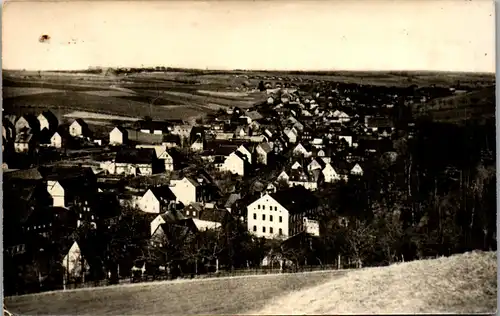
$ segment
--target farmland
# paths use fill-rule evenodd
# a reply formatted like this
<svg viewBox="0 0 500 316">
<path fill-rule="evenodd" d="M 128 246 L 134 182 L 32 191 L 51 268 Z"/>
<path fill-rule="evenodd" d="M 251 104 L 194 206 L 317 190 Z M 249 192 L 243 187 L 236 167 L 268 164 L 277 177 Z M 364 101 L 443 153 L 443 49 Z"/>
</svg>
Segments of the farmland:
<svg viewBox="0 0 500 316">
<path fill-rule="evenodd" d="M 324 272 L 251 276 L 228 278 L 197 280 L 185 280 L 136 284 L 90 289 L 54 292 L 5 298 L 5 303 L 9 311 L 16 313 L 32 315 L 36 314 L 95 315 L 159 315 L 214 314 L 240 314 L 251 309 L 261 308 L 268 301 L 274 297 L 319 284 L 328 280 L 339 277 L 345 272 Z"/>
<path fill-rule="evenodd" d="M 5 71 L 3 80 L 4 88 L 3 94 L 5 111 L 19 115 L 27 111 L 38 112 L 46 108 L 56 109 L 59 118 L 64 119 L 75 110 L 103 114 L 142 118 L 147 115 L 157 119 L 183 119 L 191 121 L 195 118 L 220 109 L 237 106 L 241 108 L 248 108 L 266 99 L 266 93 L 254 90 L 261 80 L 275 85 L 285 80 L 296 85 L 308 82 L 329 81 L 362 84 L 395 86 L 428 85 L 447 86 L 459 82 L 464 85 L 487 86 L 494 84 L 494 77 L 490 74 L 439 73 L 423 72 L 285 72 L 247 71 L 214 71 L 185 70 L 181 71 L 149 72 L 98 75 L 85 73 Z M 456 120 L 456 116 L 463 116 L 464 108 L 471 108 L 471 103 L 475 104 L 473 109 L 466 114 L 471 117 L 478 113 L 491 113 L 494 108 L 494 91 L 485 98 L 479 98 L 480 105 L 466 101 L 462 95 L 452 97 L 451 101 L 444 100 L 439 102 L 449 103 L 449 106 L 436 107 L 434 103 L 416 108 L 414 112 L 419 115 L 431 112 L 437 120 Z"/>
</svg>

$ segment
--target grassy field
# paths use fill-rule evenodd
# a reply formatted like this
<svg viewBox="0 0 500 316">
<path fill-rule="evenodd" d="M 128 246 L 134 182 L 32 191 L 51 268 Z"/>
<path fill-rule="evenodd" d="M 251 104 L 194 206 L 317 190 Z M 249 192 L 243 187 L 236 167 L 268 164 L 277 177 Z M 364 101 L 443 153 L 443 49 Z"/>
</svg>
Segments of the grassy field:
<svg viewBox="0 0 500 316">
<path fill-rule="evenodd" d="M 62 292 L 55 292 L 5 298 L 5 303 L 8 310 L 17 314 L 72 315 L 176 315 L 199 314 L 240 314 L 250 310 L 261 308 L 272 298 L 281 295 L 319 284 L 338 277 L 345 272 L 339 271 L 324 272 L 253 276 L 197 280 L 185 280 L 126 285 L 91 289 L 85 289 Z"/>
<path fill-rule="evenodd" d="M 349 273 L 345 276 L 337 279 L 332 279 L 323 284 L 273 299 L 264 308 L 252 310 L 249 314 L 302 314 L 403 314 L 426 313 L 458 313 L 462 314 L 483 313 L 495 313 L 497 306 L 497 255 L 493 252 L 474 252 L 438 259 L 417 261 L 380 268 L 369 268 Z"/>
</svg>

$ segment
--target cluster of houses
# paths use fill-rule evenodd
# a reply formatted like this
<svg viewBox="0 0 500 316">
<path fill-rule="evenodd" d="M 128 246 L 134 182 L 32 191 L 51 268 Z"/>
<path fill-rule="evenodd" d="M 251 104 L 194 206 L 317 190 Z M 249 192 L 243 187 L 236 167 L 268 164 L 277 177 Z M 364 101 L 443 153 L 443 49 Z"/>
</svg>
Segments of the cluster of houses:
<svg viewBox="0 0 500 316">
<path fill-rule="evenodd" d="M 317 212 L 321 209 L 314 192 L 331 183 L 364 177 L 367 162 L 375 156 L 393 150 L 392 144 L 398 133 L 391 119 L 384 113 L 366 113 L 356 110 L 358 104 L 346 95 L 333 90 L 327 94 L 319 93 L 306 95 L 294 89 L 270 90 L 266 101 L 250 109 L 234 108 L 219 112 L 197 126 L 190 126 L 181 121 L 162 121 L 144 120 L 130 125 L 113 126 L 106 140 L 100 140 L 98 145 L 108 154 L 95 159 L 90 165 L 79 162 L 77 166 L 37 166 L 22 170 L 4 170 L 5 222 L 5 246 L 10 256 L 47 249 L 62 235 L 69 234 L 85 222 L 97 230 L 106 230 L 119 218 L 121 208 L 131 207 L 148 216 L 149 222 L 144 234 L 146 239 L 157 240 L 159 235 L 165 236 L 172 226 L 194 230 L 219 229 L 224 216 L 233 216 L 245 224 L 249 232 L 259 237 L 287 240 L 303 233 L 315 236 L 321 235 Z M 16 153 L 30 152 L 42 146 L 64 149 L 66 137 L 93 139 L 86 123 L 79 118 L 68 125 L 59 125 L 55 116 L 48 110 L 38 116 L 24 115 L 16 119 L 4 115 L 3 123 L 3 145 L 12 144 Z M 60 257 L 65 259 L 67 269 L 74 270 L 78 267 L 69 263 L 68 258 L 74 258 L 77 253 L 90 253 L 83 240 L 73 240 L 64 247 L 58 247 Z M 258 189 L 244 190 L 235 185 L 230 193 L 222 189 L 215 177 L 227 173 L 235 182 L 260 182 Z M 158 176 L 165 181 L 137 186 L 130 184 L 135 179 L 156 179 Z"/>
</svg>

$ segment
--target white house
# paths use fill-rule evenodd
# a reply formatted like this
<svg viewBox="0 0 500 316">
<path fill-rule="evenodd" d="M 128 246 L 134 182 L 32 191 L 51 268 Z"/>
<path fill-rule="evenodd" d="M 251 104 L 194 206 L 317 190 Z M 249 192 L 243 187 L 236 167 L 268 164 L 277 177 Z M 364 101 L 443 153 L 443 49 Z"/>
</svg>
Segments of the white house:
<svg viewBox="0 0 500 316">
<path fill-rule="evenodd" d="M 341 178 L 340 176 L 335 170 L 330 163 L 326 163 L 326 164 L 322 171 L 324 177 L 324 181 L 328 183 L 332 183 L 341 180 Z"/>
<path fill-rule="evenodd" d="M 127 130 L 121 127 L 115 127 L 109 134 L 109 144 L 112 145 L 122 145 L 127 143 L 128 141 L 128 134 Z"/>
<path fill-rule="evenodd" d="M 250 151 L 244 145 L 240 145 L 237 149 L 237 151 L 241 152 L 243 154 L 247 157 L 247 160 L 249 164 L 252 164 L 252 155 Z"/>
<path fill-rule="evenodd" d="M 258 145 L 255 150 L 257 158 L 257 162 L 262 164 L 266 165 L 268 164 L 269 156 L 272 151 L 272 147 L 269 143 L 265 142 L 263 142 Z"/>
<path fill-rule="evenodd" d="M 141 211 L 148 213 L 153 213 L 157 214 L 162 213 L 166 211 L 171 207 L 175 207 L 176 197 L 168 186 L 163 186 L 159 187 L 155 187 L 148 189 L 146 193 L 140 198 L 137 205 Z"/>
<path fill-rule="evenodd" d="M 50 131 L 55 130 L 58 126 L 58 121 L 56 117 L 52 112 L 47 110 L 48 111 L 43 111 L 37 118 L 39 122 L 41 132 L 43 129 L 52 130 Z"/>
<path fill-rule="evenodd" d="M 302 166 L 299 162 L 296 161 L 291 167 L 292 170 L 295 170 L 303 167 Z"/>
<path fill-rule="evenodd" d="M 62 146 L 63 140 L 61 135 L 59 132 L 55 132 L 50 139 L 50 146 L 54 148 L 62 148 Z"/>
<path fill-rule="evenodd" d="M 74 137 L 81 137 L 85 136 L 88 127 L 87 124 L 81 119 L 76 119 L 69 127 L 69 134 Z"/>
<path fill-rule="evenodd" d="M 352 169 L 351 168 L 350 173 L 353 175 L 362 176 L 363 174 L 363 170 L 359 164 L 357 162 Z"/>
<path fill-rule="evenodd" d="M 307 150 L 300 142 L 293 150 L 293 154 L 299 156 L 309 157 L 313 154 Z"/>
<path fill-rule="evenodd" d="M 283 171 L 278 175 L 277 180 L 278 181 L 284 181 L 288 183 L 289 179 L 289 176 L 287 172 L 285 171 Z"/>
<path fill-rule="evenodd" d="M 281 205 L 272 195 L 266 194 L 247 206 L 248 215 L 247 222 L 247 227 L 249 231 L 259 237 L 272 238 L 281 237 L 286 238 L 289 233 L 289 217 L 288 210 Z"/>
<path fill-rule="evenodd" d="M 223 171 L 228 171 L 234 174 L 237 174 L 241 176 L 244 176 L 245 172 L 245 165 L 248 164 L 247 156 L 239 151 L 234 151 L 236 152 L 231 153 L 225 160 L 223 164 L 220 169 Z"/>
<path fill-rule="evenodd" d="M 289 129 L 290 128 L 285 128 L 284 133 L 290 143 L 296 143 L 298 134 L 295 128 Z"/>
<path fill-rule="evenodd" d="M 295 187 L 279 191 L 272 194 L 267 193 L 248 205 L 247 208 L 247 227 L 249 231 L 257 237 L 272 238 L 284 238 L 306 230 L 304 216 L 309 220 L 313 218 L 318 207 L 317 200 L 312 193 L 302 187 Z"/>
<path fill-rule="evenodd" d="M 133 175 L 151 175 L 156 171 L 152 168 L 156 160 L 157 160 L 155 150 L 150 148 L 138 148 L 134 149 L 125 149 L 118 152 L 115 159 L 114 164 L 114 174 Z"/>
<path fill-rule="evenodd" d="M 174 194 L 177 200 L 185 205 L 189 205 L 190 203 L 197 202 L 199 198 L 201 188 L 200 187 L 201 185 L 192 179 L 185 177 L 180 180 L 170 180 L 170 189 Z"/>
<path fill-rule="evenodd" d="M 173 158 L 168 151 L 167 147 L 163 145 L 157 145 L 153 147 L 155 151 L 158 160 L 162 162 L 166 171 L 173 171 L 174 169 L 174 162 Z"/>
<path fill-rule="evenodd" d="M 198 138 L 192 143 L 190 147 L 192 151 L 199 152 L 204 150 L 204 143 L 202 137 Z"/>
</svg>

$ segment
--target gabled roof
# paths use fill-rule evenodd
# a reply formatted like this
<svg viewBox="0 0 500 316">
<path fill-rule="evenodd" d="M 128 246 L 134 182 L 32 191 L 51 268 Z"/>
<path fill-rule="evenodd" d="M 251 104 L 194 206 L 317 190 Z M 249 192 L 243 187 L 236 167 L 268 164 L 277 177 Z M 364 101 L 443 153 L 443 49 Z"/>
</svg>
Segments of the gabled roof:
<svg viewBox="0 0 500 316">
<path fill-rule="evenodd" d="M 199 218 L 201 220 L 213 222 L 221 223 L 225 217 L 226 215 L 227 217 L 228 212 L 227 210 L 219 209 L 205 209 L 201 211 Z"/>
<path fill-rule="evenodd" d="M 270 196 L 288 210 L 289 214 L 301 213 L 314 208 L 318 207 L 318 202 L 316 197 L 310 191 L 306 189 L 302 186 L 296 186 L 278 191 Z"/>
<path fill-rule="evenodd" d="M 21 118 L 24 118 L 29 124 L 30 128 L 34 129 L 35 130 L 39 130 L 40 128 L 40 123 L 35 115 L 31 114 L 28 113 L 23 115 L 16 120 L 16 124 Z"/>
<path fill-rule="evenodd" d="M 231 193 L 227 200 L 225 204 L 224 203 L 224 207 L 229 208 L 233 206 L 240 198 L 241 200 L 241 194 L 239 193 L 233 193 L 232 195 Z"/>
<path fill-rule="evenodd" d="M 56 128 L 58 125 L 58 120 L 56 116 L 50 110 L 46 110 L 39 114 L 46 118 L 49 123 L 50 128 Z"/>
<path fill-rule="evenodd" d="M 272 150 L 271 146 L 267 142 L 263 142 L 258 145 L 265 153 L 270 153 Z"/>
<path fill-rule="evenodd" d="M 247 116 L 253 120 L 258 120 L 263 118 L 263 116 L 257 111 L 249 111 L 243 114 L 243 115 Z"/>
<path fill-rule="evenodd" d="M 186 219 L 186 218 L 182 213 L 177 210 L 170 210 L 160 215 L 165 222 L 168 223 L 172 223 L 177 221 Z"/>
<path fill-rule="evenodd" d="M 175 201 L 176 197 L 174 193 L 173 193 L 168 185 L 164 185 L 162 186 L 158 186 L 150 188 L 150 189 L 157 199 L 166 201 Z"/>
<path fill-rule="evenodd" d="M 128 148 L 126 149 L 122 149 L 116 153 L 115 163 L 122 163 L 143 164 L 151 164 L 156 158 L 156 151 L 152 148 Z"/>
<path fill-rule="evenodd" d="M 51 139 L 54 133 L 49 130 L 45 128 L 39 133 L 39 134 L 38 138 L 40 143 L 43 144 L 49 144 L 51 143 Z"/>
<path fill-rule="evenodd" d="M 74 122 L 76 122 L 81 126 L 85 128 L 88 127 L 87 123 L 82 119 L 80 118 L 76 118 Z"/>
<path fill-rule="evenodd" d="M 114 130 L 115 129 L 119 130 L 122 134 L 127 135 L 128 135 L 128 130 L 125 128 L 121 126 L 114 126 L 116 127 L 112 129 Z"/>
</svg>

